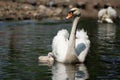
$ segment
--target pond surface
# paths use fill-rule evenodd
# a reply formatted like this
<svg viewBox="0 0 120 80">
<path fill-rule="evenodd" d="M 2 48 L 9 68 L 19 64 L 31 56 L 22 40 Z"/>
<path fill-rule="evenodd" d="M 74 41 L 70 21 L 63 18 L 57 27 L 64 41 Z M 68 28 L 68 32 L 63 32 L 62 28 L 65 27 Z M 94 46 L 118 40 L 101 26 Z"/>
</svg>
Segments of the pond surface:
<svg viewBox="0 0 120 80">
<path fill-rule="evenodd" d="M 51 45 L 53 37 L 56 35 L 57 31 L 64 28 L 70 31 L 72 25 L 71 21 L 57 21 L 51 20 L 47 19 L 49 20 L 35 21 L 27 21 L 7 22 L 0 22 L 0 80 L 87 80 L 120 80 L 120 24 L 120 20 L 117 20 L 115 24 L 109 24 L 105 23 L 103 24 L 99 24 L 94 20 L 82 20 L 80 21 L 78 26 L 79 29 L 84 28 L 87 32 L 89 36 L 91 42 L 91 46 L 88 55 L 84 64 L 63 64 L 57 63 L 53 65 L 52 66 L 43 64 L 38 61 L 38 57 L 42 55 L 47 55 L 47 53 L 51 51 Z"/>
</svg>

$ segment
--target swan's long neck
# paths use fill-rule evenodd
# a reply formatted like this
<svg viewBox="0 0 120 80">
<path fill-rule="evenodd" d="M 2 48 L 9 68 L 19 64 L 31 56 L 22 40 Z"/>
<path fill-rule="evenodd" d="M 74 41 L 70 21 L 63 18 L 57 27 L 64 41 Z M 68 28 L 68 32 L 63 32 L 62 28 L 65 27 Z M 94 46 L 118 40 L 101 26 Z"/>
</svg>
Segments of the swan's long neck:
<svg viewBox="0 0 120 80">
<path fill-rule="evenodd" d="M 75 17 L 75 19 L 74 19 L 71 31 L 69 40 L 67 53 L 66 60 L 66 62 L 70 63 L 76 60 L 76 56 L 75 47 L 75 35 L 77 24 L 80 18 L 81 17 Z"/>
<path fill-rule="evenodd" d="M 75 38 L 76 28 L 80 17 L 76 17 L 73 22 L 73 23 L 70 35 L 69 42 L 69 46 L 71 49 L 71 46 L 74 50 L 75 48 Z"/>
</svg>

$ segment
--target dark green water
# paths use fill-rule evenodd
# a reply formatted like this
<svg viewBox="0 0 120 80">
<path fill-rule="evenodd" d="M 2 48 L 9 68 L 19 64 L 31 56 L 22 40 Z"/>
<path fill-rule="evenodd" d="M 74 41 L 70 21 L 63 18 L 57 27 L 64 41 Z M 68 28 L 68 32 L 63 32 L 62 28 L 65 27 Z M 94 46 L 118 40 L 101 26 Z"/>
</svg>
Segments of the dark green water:
<svg viewBox="0 0 120 80">
<path fill-rule="evenodd" d="M 71 26 L 71 21 L 60 21 L 48 20 L 44 20 L 42 21 L 28 21 L 8 22 L 0 22 L 0 80 L 86 80 L 84 79 L 93 80 L 120 80 L 120 24 L 120 20 L 119 20 L 114 24 L 99 24 L 94 20 L 81 20 L 79 23 L 79 29 L 84 28 L 88 33 L 91 43 L 90 51 L 89 51 L 88 55 L 84 64 L 72 64 L 74 65 L 63 64 L 57 63 L 52 66 L 44 65 L 38 62 L 38 57 L 41 55 L 47 55 L 47 53 L 51 51 L 51 45 L 53 37 L 56 35 L 57 31 L 64 28 L 64 29 L 68 29 L 70 32 Z"/>
</svg>

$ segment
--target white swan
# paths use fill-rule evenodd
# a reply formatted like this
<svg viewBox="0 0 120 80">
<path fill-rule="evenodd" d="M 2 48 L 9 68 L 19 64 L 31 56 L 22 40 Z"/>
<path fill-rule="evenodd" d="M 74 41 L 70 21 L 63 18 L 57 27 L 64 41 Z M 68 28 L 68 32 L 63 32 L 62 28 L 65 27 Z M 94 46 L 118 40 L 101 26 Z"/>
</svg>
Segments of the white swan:
<svg viewBox="0 0 120 80">
<path fill-rule="evenodd" d="M 97 21 L 101 23 L 105 22 L 109 23 L 113 23 L 113 19 L 116 18 L 117 14 L 116 10 L 111 7 L 106 8 L 108 9 L 101 9 L 98 13 L 98 18 L 100 19 Z"/>
<path fill-rule="evenodd" d="M 72 8 L 68 14 L 69 15 L 65 18 L 67 19 L 71 18 L 73 15 L 75 19 L 74 19 L 70 35 L 70 37 L 68 31 L 64 29 L 63 29 L 59 31 L 58 32 L 56 36 L 54 37 L 52 45 L 52 53 L 51 53 L 47 55 L 52 55 L 55 59 L 56 61 L 64 63 L 69 63 L 80 62 L 84 62 L 90 46 L 90 42 L 88 38 L 87 33 L 82 29 L 83 30 L 78 30 L 76 31 L 77 24 L 80 18 L 80 16 L 81 14 L 79 9 L 77 8 Z"/>
</svg>

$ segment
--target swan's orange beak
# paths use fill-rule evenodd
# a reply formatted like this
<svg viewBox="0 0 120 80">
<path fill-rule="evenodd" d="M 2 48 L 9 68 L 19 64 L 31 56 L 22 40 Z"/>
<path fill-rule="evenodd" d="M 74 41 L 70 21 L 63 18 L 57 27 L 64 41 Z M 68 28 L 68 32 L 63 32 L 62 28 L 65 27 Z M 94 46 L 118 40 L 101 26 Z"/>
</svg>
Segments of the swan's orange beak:
<svg viewBox="0 0 120 80">
<path fill-rule="evenodd" d="M 67 14 L 69 15 L 66 16 L 66 19 L 70 19 L 73 15 L 73 13 L 71 12 Z"/>
</svg>

